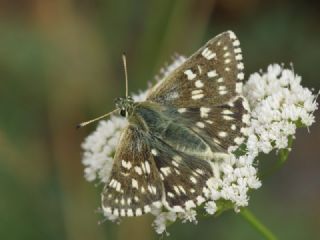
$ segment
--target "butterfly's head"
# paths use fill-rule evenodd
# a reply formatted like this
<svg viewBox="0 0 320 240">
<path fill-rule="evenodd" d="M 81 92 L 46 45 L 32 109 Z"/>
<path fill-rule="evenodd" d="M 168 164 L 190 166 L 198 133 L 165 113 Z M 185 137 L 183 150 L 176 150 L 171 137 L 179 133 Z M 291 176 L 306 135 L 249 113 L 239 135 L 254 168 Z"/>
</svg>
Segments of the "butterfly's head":
<svg viewBox="0 0 320 240">
<path fill-rule="evenodd" d="M 124 117 L 131 115 L 133 109 L 134 103 L 133 99 L 129 96 L 125 98 L 120 97 L 115 99 L 115 102 L 116 108 L 120 110 L 120 115 Z"/>
</svg>

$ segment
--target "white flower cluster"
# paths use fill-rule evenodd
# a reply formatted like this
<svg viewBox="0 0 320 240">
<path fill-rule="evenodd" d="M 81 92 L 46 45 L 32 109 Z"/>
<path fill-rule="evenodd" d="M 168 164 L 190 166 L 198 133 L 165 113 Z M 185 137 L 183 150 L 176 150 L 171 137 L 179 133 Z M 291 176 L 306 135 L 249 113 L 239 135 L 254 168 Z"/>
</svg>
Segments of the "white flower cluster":
<svg viewBox="0 0 320 240">
<path fill-rule="evenodd" d="M 268 153 L 274 149 L 283 149 L 288 147 L 288 139 L 295 134 L 297 126 L 302 125 L 308 128 L 315 121 L 313 113 L 317 108 L 316 96 L 307 88 L 301 87 L 301 77 L 296 75 L 293 70 L 285 69 L 277 64 L 269 66 L 266 73 L 262 74 L 256 73 L 252 74 L 247 82 L 244 86 L 244 94 L 249 102 L 250 106 L 252 110 L 251 115 L 251 122 L 248 134 L 248 140 L 247 145 L 248 151 L 257 156 L 259 152 Z"/>
<path fill-rule="evenodd" d="M 258 189 L 262 184 L 257 177 L 257 169 L 254 162 L 260 152 L 268 153 L 274 149 L 278 150 L 288 148 L 288 138 L 294 136 L 298 123 L 308 127 L 314 122 L 313 112 L 317 109 L 316 98 L 309 89 L 300 86 L 301 77 L 295 75 L 293 71 L 275 64 L 268 67 L 267 72 L 263 74 L 255 73 L 251 75 L 244 87 L 244 95 L 248 101 L 251 109 L 250 124 L 246 131 L 247 138 L 245 144 L 247 150 L 240 156 L 235 156 L 230 149 L 229 156 L 218 162 L 210 162 L 215 176 L 210 183 L 210 190 L 207 194 L 208 199 L 204 206 L 207 213 L 213 215 L 219 208 L 219 202 L 224 201 L 231 203 L 235 210 L 248 205 L 248 189 Z M 97 180 L 106 184 L 108 180 L 113 163 L 113 157 L 120 135 L 121 130 L 128 124 L 127 119 L 113 115 L 109 120 L 100 122 L 96 131 L 87 137 L 82 146 L 84 150 L 83 161 L 85 168 L 85 176 L 88 181 Z M 169 222 L 173 222 L 179 219 L 196 223 L 196 212 L 194 208 L 180 214 L 161 209 L 153 209 L 152 213 L 156 216 L 154 223 L 155 231 L 160 234 L 166 231 L 166 227 Z M 185 61 L 185 57 L 178 57 L 173 64 L 162 70 L 162 77 L 166 76 Z M 133 97 L 137 101 L 143 101 L 146 96 L 146 92 Z M 115 216 L 104 213 L 110 220 L 114 220 Z"/>
</svg>

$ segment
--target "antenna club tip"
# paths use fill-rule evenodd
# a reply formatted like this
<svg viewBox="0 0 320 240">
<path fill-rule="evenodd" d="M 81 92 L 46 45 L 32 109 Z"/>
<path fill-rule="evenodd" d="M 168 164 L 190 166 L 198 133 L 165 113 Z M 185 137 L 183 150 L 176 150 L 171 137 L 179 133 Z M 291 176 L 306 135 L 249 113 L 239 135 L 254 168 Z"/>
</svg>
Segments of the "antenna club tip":
<svg viewBox="0 0 320 240">
<path fill-rule="evenodd" d="M 76 127 L 77 130 L 81 128 L 82 126 L 82 124 L 77 124 Z"/>
</svg>

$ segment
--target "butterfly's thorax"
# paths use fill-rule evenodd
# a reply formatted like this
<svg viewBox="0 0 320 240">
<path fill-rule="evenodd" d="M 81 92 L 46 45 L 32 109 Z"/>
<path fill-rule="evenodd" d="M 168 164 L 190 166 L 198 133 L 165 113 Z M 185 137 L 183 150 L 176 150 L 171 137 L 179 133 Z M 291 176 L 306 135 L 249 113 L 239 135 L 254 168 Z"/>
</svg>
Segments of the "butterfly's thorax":
<svg viewBox="0 0 320 240">
<path fill-rule="evenodd" d="M 169 106 L 165 106 L 151 102 L 142 102 L 137 104 L 136 104 L 131 115 L 128 119 L 130 124 L 135 125 L 141 129 L 143 129 L 147 137 L 152 133 L 152 138 L 156 137 L 159 141 L 158 143 L 152 142 L 149 144 L 166 144 L 172 147 L 176 150 L 202 159 L 211 159 L 213 154 L 209 145 L 195 132 L 191 129 L 187 128 L 185 123 L 186 119 L 182 119 L 177 112 L 176 109 Z"/>
</svg>

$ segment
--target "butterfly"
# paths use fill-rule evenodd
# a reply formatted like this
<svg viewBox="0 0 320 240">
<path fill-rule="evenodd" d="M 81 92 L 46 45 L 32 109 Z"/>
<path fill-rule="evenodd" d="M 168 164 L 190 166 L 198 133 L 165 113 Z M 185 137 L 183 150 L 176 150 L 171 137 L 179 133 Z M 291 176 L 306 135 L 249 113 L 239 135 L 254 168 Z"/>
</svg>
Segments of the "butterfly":
<svg viewBox="0 0 320 240">
<path fill-rule="evenodd" d="M 102 208 L 105 213 L 117 216 L 138 216 L 150 212 L 153 207 L 163 207 L 170 211 L 183 212 L 202 204 L 208 199 L 210 183 L 214 175 L 210 162 L 220 161 L 222 157 L 227 156 L 229 147 L 240 144 L 244 140 L 243 133 L 247 123 L 249 111 L 247 101 L 242 95 L 242 81 L 244 77 L 240 43 L 233 31 L 227 31 L 215 37 L 209 41 L 182 64 L 149 90 L 145 101 L 135 103 L 131 97 L 116 98 L 116 107 L 121 116 L 126 117 L 129 123 L 122 133 L 115 154 L 110 177 L 102 192 Z"/>
</svg>

